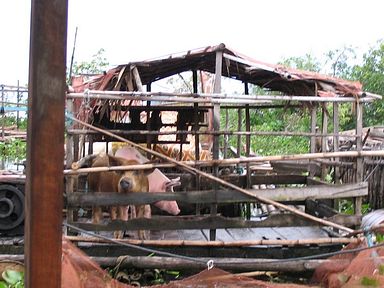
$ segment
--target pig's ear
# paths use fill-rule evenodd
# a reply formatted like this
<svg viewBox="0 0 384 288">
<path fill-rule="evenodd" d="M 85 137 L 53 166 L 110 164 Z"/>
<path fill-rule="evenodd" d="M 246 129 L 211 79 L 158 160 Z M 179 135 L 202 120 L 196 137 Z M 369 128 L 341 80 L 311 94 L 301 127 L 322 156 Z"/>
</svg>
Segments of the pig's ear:
<svg viewBox="0 0 384 288">
<path fill-rule="evenodd" d="M 107 155 L 109 159 L 109 165 L 112 166 L 120 166 L 124 165 L 124 164 L 126 160 L 122 158 L 113 156 L 108 154 Z"/>
<path fill-rule="evenodd" d="M 149 174 L 153 173 L 156 168 L 151 168 L 143 170 L 145 174 L 146 175 L 148 176 Z M 159 162 L 149 161 L 142 164 L 154 164 Z"/>
</svg>

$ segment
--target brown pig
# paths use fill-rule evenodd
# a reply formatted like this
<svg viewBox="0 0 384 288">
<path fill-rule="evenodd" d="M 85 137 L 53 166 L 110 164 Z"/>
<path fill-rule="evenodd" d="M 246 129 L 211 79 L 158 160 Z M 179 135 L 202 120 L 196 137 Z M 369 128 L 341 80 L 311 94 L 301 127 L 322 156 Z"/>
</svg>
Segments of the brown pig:
<svg viewBox="0 0 384 288">
<path fill-rule="evenodd" d="M 154 171 L 152 170 L 132 170 L 130 171 L 120 171 L 102 172 L 90 173 L 88 176 L 89 189 L 93 192 L 113 192 L 124 193 L 149 192 L 148 174 Z M 121 166 L 136 165 L 140 163 L 135 160 L 129 160 L 109 155 L 105 153 L 101 153 L 93 156 L 91 167 L 100 167 Z M 127 221 L 128 219 L 128 206 L 118 206 L 116 207 L 110 207 L 110 215 L 112 220 L 117 219 Z M 144 217 L 145 214 L 148 214 L 149 205 L 136 205 L 135 212 L 131 213 L 137 217 Z M 98 224 L 102 218 L 102 207 L 93 207 L 92 219 L 94 224 Z M 147 239 L 147 232 L 143 230 L 139 230 L 138 233 L 140 239 Z M 123 238 L 123 231 L 115 231 L 114 234 L 115 238 Z"/>
</svg>

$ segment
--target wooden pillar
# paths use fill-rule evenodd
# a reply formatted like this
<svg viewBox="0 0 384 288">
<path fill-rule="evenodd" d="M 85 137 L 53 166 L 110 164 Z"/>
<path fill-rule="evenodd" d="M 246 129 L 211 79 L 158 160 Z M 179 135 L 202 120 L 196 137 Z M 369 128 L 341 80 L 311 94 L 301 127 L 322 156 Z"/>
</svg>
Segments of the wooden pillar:
<svg viewBox="0 0 384 288">
<path fill-rule="evenodd" d="M 338 137 L 339 131 L 339 103 L 335 102 L 333 104 L 333 133 L 335 134 L 333 138 L 333 151 L 338 153 L 339 149 L 339 135 Z M 334 166 L 334 184 L 340 184 L 340 167 L 338 166 Z M 334 207 L 337 211 L 339 208 L 339 200 L 335 198 L 334 203 Z M 339 163 L 340 159 L 339 157 L 335 157 L 334 161 Z"/>
<path fill-rule="evenodd" d="M 28 121 L 26 192 L 25 212 L 26 210 L 25 227 L 25 281 L 26 287 L 46 287 L 55 288 L 61 287 L 62 239 L 62 219 L 64 179 L 63 174 L 64 152 L 64 121 L 66 78 L 66 62 L 67 14 L 68 0 L 32 0 L 31 11 L 31 31 L 30 43 Z"/>
<path fill-rule="evenodd" d="M 214 89 L 214 93 L 221 93 L 221 85 L 222 69 L 223 53 L 224 45 L 220 45 L 221 47 L 217 50 L 216 55 L 215 78 Z M 220 104 L 215 103 L 213 106 L 213 131 L 220 131 Z M 213 140 L 213 159 L 219 159 L 219 151 L 220 153 L 219 140 L 220 136 L 215 133 Z M 210 232 L 210 240 L 213 241 L 216 239 L 216 229 L 211 229 Z M 217 204 L 213 204 L 215 205 L 211 205 L 211 215 L 217 215 Z M 219 177 L 219 170 L 217 165 L 214 165 L 213 170 L 214 176 Z M 215 193 L 218 193 L 218 185 L 215 181 L 214 186 Z"/>
<path fill-rule="evenodd" d="M 328 120 L 327 103 L 323 103 L 322 110 L 322 134 L 324 135 L 328 133 Z M 327 152 L 327 138 L 326 136 L 322 136 L 321 139 L 321 152 L 323 153 Z M 326 165 L 325 164 L 321 164 L 321 179 L 324 180 L 325 180 L 328 173 L 328 170 Z"/>
<path fill-rule="evenodd" d="M 147 120 L 146 125 L 147 131 L 150 131 L 151 129 L 151 115 L 150 111 L 151 101 L 147 101 L 146 106 L 146 114 Z M 148 133 L 146 137 L 147 147 L 148 149 L 152 149 L 152 141 L 154 137 L 158 137 L 159 136 L 148 135 Z M 147 92 L 151 92 L 151 83 L 149 83 L 146 87 Z M 149 155 L 147 152 L 147 158 L 150 159 L 151 159 L 152 155 Z"/>
<path fill-rule="evenodd" d="M 333 150 L 334 152 L 338 152 L 339 150 L 339 137 L 338 135 L 340 131 L 339 124 L 339 103 L 335 102 L 334 104 L 333 102 L 333 128 L 334 126 L 333 132 L 335 135 L 333 138 Z M 335 166 L 335 184 L 338 184 L 340 180 L 339 178 L 340 172 L 340 168 L 337 166 Z M 335 160 L 337 163 L 340 159 L 341 158 L 337 157 L 336 156 Z"/>
<path fill-rule="evenodd" d="M 66 138 L 66 156 L 65 154 L 66 162 L 66 168 L 71 170 L 71 166 L 74 161 L 78 161 L 74 159 L 74 137 L 72 134 L 68 134 Z M 74 191 L 74 176 L 67 176 L 66 179 L 65 186 L 65 190 L 67 194 L 67 195 L 73 193 Z M 73 115 L 74 110 L 73 99 L 68 99 L 66 102 L 66 108 L 67 112 L 69 115 Z M 66 212 L 67 222 L 69 223 L 73 223 L 74 221 L 74 209 L 72 208 L 67 208 L 67 214 Z M 71 234 L 68 228 L 66 228 L 65 231 L 67 235 Z M 71 126 L 67 128 L 73 128 L 73 124 Z"/>
<path fill-rule="evenodd" d="M 363 146 L 362 140 L 363 132 L 363 104 L 357 100 L 356 105 L 356 137 L 357 135 L 356 142 L 356 150 L 361 153 Z M 356 157 L 356 177 L 355 181 L 357 182 L 361 182 L 365 179 L 363 179 L 364 167 L 364 161 L 363 157 Z M 355 215 L 362 215 L 362 197 L 356 197 L 355 200 Z"/>
<path fill-rule="evenodd" d="M 199 129 L 199 107 L 198 103 L 194 103 L 194 124 L 193 129 L 195 133 L 194 137 L 195 153 L 195 159 L 196 161 L 200 160 L 200 148 L 199 135 L 196 133 Z M 198 93 L 197 72 L 198 71 L 194 70 L 192 71 L 193 87 L 193 93 Z M 195 178 L 196 188 L 195 186 L 196 191 L 200 191 L 200 176 L 196 174 Z M 200 214 L 201 205 L 200 203 L 196 203 L 196 215 Z"/>
<path fill-rule="evenodd" d="M 316 133 L 317 129 L 316 130 L 317 118 L 317 105 L 316 103 L 312 103 L 312 104 L 310 107 L 311 126 L 310 127 L 311 133 Z M 316 151 L 316 136 L 311 136 L 310 139 L 310 153 L 315 153 Z M 309 176 L 312 177 L 314 176 L 315 171 L 310 166 Z"/>
</svg>

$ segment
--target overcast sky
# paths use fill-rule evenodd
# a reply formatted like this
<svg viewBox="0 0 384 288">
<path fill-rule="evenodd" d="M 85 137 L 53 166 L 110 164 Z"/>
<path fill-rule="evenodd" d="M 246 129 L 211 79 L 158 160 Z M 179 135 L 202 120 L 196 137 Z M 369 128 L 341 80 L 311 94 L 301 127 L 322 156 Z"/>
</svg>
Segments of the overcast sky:
<svg viewBox="0 0 384 288">
<path fill-rule="evenodd" d="M 116 65 L 133 61 L 146 59 L 210 45 L 216 45 L 222 42 L 228 46 L 252 58 L 275 64 L 284 57 L 301 56 L 308 53 L 320 58 L 327 50 L 339 48 L 345 45 L 351 45 L 365 51 L 378 40 L 384 38 L 384 22 L 382 14 L 384 10 L 384 1 L 379 0 L 351 1 L 335 0 L 308 1 L 290 0 L 273 0 L 263 1 L 241 0 L 234 1 L 216 0 L 171 1 L 141 0 L 134 1 L 120 0 L 69 0 L 68 25 L 68 60 L 71 56 L 75 27 L 79 27 L 75 57 L 76 61 L 88 61 L 101 47 L 106 50 L 106 56 L 110 64 Z M 0 27 L 1 31 L 0 60 L 0 84 L 15 85 L 19 79 L 22 84 L 26 84 L 28 77 L 28 67 L 30 20 L 30 0 L 0 0 Z"/>
</svg>

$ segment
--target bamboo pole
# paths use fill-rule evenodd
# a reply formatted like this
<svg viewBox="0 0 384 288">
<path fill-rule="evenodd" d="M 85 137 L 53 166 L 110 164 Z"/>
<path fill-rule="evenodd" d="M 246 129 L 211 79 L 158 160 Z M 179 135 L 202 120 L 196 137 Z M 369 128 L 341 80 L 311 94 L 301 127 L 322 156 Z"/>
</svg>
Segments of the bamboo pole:
<svg viewBox="0 0 384 288">
<path fill-rule="evenodd" d="M 375 150 L 371 151 L 342 151 L 338 152 L 316 153 L 298 154 L 288 155 L 262 156 L 243 158 L 233 158 L 217 160 L 197 161 L 177 161 L 172 159 L 172 163 L 150 164 L 131 165 L 127 166 L 85 168 L 79 169 L 75 166 L 70 169 L 63 170 L 65 175 L 71 175 L 84 173 L 101 172 L 111 171 L 130 170 L 145 170 L 155 168 L 169 168 L 178 166 L 185 167 L 185 166 L 189 167 L 189 172 L 196 173 L 192 169 L 193 166 L 204 166 L 217 165 L 221 166 L 230 165 L 234 165 L 244 163 L 255 163 L 269 161 L 299 160 L 315 159 L 316 160 L 324 158 L 345 157 L 364 157 L 379 156 L 384 157 L 384 150 Z M 160 158 L 167 160 L 163 154 L 157 152 L 152 154 Z M 128 143 L 133 143 L 121 137 L 117 136 L 119 140 Z M 140 149 L 144 148 L 139 145 L 134 143 L 135 147 Z"/>
<path fill-rule="evenodd" d="M 150 257 L 146 256 L 131 256 L 109 257 L 97 257 L 91 256 L 90 258 L 101 266 L 104 267 L 116 267 L 118 264 L 120 268 L 133 268 L 131 267 L 153 269 L 160 268 L 165 269 L 190 270 L 201 270 L 206 268 L 208 261 L 213 260 L 216 267 L 233 271 L 276 271 L 297 272 L 312 271 L 321 265 L 346 265 L 348 260 L 334 260 L 325 259 L 293 261 L 285 261 L 281 263 L 278 258 L 274 260 L 266 259 L 255 259 L 233 258 L 195 258 L 196 261 L 169 257 L 164 257 L 154 256 Z M 0 261 L 8 260 L 23 262 L 24 260 L 24 255 L 15 255 L 5 254 L 0 256 Z M 208 279 L 214 280 L 214 277 Z"/>
<path fill-rule="evenodd" d="M 182 246 L 205 247 L 233 247 L 256 246 L 269 246 L 273 245 L 284 246 L 297 246 L 318 245 L 341 244 L 358 243 L 360 240 L 356 238 L 348 238 L 343 237 L 339 238 L 325 238 L 309 239 L 287 240 L 267 240 L 259 239 L 261 240 L 221 241 L 210 241 L 188 240 L 150 240 L 128 239 L 113 239 L 121 243 L 126 243 L 134 245 L 153 246 L 169 247 L 172 246 L 178 247 Z M 95 237 L 73 236 L 65 236 L 65 239 L 73 242 L 96 243 L 111 243 L 108 240 Z"/>
<path fill-rule="evenodd" d="M 246 104 L 252 104 L 252 101 L 278 100 L 289 101 L 318 102 L 349 102 L 356 103 L 356 97 L 329 97 L 285 95 L 250 95 L 218 93 L 183 93 L 161 92 L 148 92 L 126 91 L 105 91 L 91 90 L 86 97 L 94 99 L 133 100 L 151 100 L 182 102 L 188 102 L 193 103 L 197 101 L 200 103 L 203 101 L 207 103 L 215 103 L 219 104 L 224 103 L 230 103 L 233 101 L 234 104 L 243 103 L 242 101 L 250 101 Z M 68 93 L 66 98 L 85 98 L 85 93 Z M 370 102 L 378 99 L 374 97 L 366 97 L 362 98 L 359 98 L 359 102 Z M 184 101 L 179 101 L 181 99 Z"/>
<path fill-rule="evenodd" d="M 173 131 L 158 131 L 136 130 L 128 130 L 130 131 L 122 130 L 114 130 L 110 130 L 110 132 L 118 134 L 131 135 L 139 134 L 144 135 L 148 134 L 153 135 L 171 135 L 180 134 L 203 135 L 238 135 L 238 136 L 242 135 L 249 136 L 253 135 L 262 136 L 304 136 L 311 137 L 315 136 L 322 137 L 340 136 L 346 138 L 357 138 L 357 135 L 345 135 L 341 133 L 328 133 L 324 134 L 322 133 L 300 132 L 278 131 L 223 131 L 193 131 L 195 130 L 187 131 L 183 130 Z M 96 134 L 97 132 L 89 130 L 77 129 L 67 129 L 68 134 Z"/>
<path fill-rule="evenodd" d="M 257 200 L 263 203 L 272 205 L 283 210 L 288 211 L 311 221 L 319 223 L 325 226 L 330 226 L 341 230 L 349 233 L 354 231 L 354 230 L 338 224 L 322 219 L 316 217 L 305 213 L 297 209 L 266 198 L 257 196 L 251 193 L 246 190 L 228 182 L 192 167 L 182 162 L 173 159 L 155 151 L 146 148 L 142 146 L 117 135 L 115 135 L 109 132 L 79 120 L 71 116 L 67 116 L 74 121 L 91 129 L 93 129 L 99 132 L 115 138 L 123 142 L 125 142 L 136 148 L 177 165 L 194 174 L 198 174 L 215 182 L 223 186 L 236 190 Z M 292 157 L 288 156 L 283 156 L 282 159 L 292 159 Z M 362 151 L 358 152 L 355 152 L 361 155 Z M 262 157 L 254 157 L 257 158 L 264 158 Z M 382 152 L 384 156 L 384 149 Z M 365 151 L 368 152 L 374 152 L 372 151 Z M 325 154 L 324 152 L 319 154 Z M 305 155 L 310 156 L 307 154 L 303 154 Z"/>
</svg>

